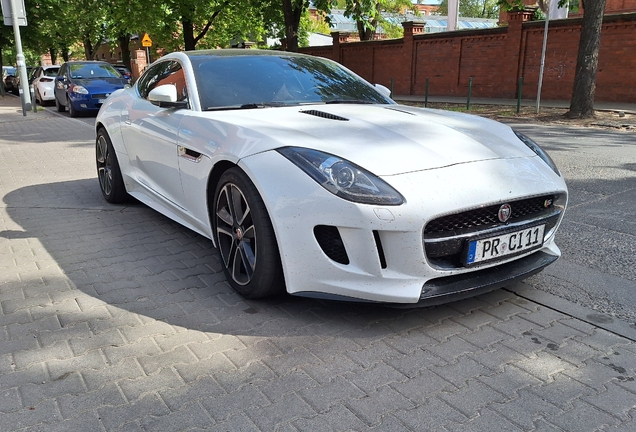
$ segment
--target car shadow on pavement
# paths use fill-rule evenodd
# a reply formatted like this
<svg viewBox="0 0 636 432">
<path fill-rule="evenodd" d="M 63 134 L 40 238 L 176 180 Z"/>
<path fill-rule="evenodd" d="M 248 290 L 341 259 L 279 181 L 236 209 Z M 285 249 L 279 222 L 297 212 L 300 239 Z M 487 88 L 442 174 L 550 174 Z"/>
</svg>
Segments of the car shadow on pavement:
<svg viewBox="0 0 636 432">
<path fill-rule="evenodd" d="M 96 178 L 30 186 L 15 190 L 5 196 L 6 210 L 12 220 L 23 229 L 1 230 L 0 237 L 9 240 L 26 255 L 35 255 L 36 268 L 20 272 L 20 281 L 5 281 L 15 284 L 15 291 L 42 300 L 42 314 L 47 308 L 54 315 L 63 304 L 71 308 L 70 317 L 61 319 L 66 325 L 123 318 L 125 313 L 132 326 L 157 320 L 178 328 L 222 334 L 261 336 L 299 336 L 305 333 L 328 334 L 356 331 L 385 336 L 396 331 L 408 331 L 414 323 L 399 325 L 401 318 L 409 316 L 423 325 L 431 325 L 459 313 L 447 307 L 400 309 L 365 303 L 336 302 L 283 295 L 271 299 L 248 300 L 235 293 L 229 286 L 223 273 L 219 255 L 210 240 L 176 223 L 135 200 L 125 205 L 110 205 L 102 199 Z"/>
</svg>

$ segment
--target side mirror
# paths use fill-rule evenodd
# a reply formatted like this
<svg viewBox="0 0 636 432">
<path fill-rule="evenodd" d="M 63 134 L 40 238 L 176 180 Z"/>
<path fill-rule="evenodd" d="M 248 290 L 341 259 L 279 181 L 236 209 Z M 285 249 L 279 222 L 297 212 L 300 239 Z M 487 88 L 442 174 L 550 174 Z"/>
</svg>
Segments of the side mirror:
<svg viewBox="0 0 636 432">
<path fill-rule="evenodd" d="M 380 84 L 374 84 L 374 86 L 382 95 L 386 97 L 391 98 L 391 90 L 385 86 Z"/>
<path fill-rule="evenodd" d="M 148 99 L 151 103 L 160 107 L 166 107 L 187 108 L 187 101 L 178 101 L 177 90 L 175 85 L 171 84 L 167 84 L 156 87 L 150 91 L 148 95 Z"/>
</svg>

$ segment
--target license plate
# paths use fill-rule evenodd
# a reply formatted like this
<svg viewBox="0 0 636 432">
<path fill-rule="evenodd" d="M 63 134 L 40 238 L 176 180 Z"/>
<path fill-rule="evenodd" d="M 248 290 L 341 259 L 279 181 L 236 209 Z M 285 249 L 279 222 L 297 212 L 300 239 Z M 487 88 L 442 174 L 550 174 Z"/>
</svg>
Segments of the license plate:
<svg viewBox="0 0 636 432">
<path fill-rule="evenodd" d="M 99 104 L 103 104 L 105 100 L 106 99 L 98 99 L 97 103 Z"/>
<path fill-rule="evenodd" d="M 545 225 L 541 225 L 501 235 L 478 240 L 470 241 L 468 245 L 468 251 L 466 257 L 466 264 L 468 265 L 496 259 L 534 249 L 541 247 L 543 243 Z"/>
</svg>

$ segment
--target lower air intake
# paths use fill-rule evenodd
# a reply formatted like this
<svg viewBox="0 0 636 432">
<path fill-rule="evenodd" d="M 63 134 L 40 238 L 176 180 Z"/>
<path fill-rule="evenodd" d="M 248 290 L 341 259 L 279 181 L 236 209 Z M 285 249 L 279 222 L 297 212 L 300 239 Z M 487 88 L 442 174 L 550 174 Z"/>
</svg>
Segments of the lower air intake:
<svg viewBox="0 0 636 432">
<path fill-rule="evenodd" d="M 348 265 L 350 262 L 343 242 L 337 227 L 333 226 L 318 225 L 314 229 L 314 234 L 317 241 L 324 253 L 332 260 L 341 264 Z"/>
</svg>

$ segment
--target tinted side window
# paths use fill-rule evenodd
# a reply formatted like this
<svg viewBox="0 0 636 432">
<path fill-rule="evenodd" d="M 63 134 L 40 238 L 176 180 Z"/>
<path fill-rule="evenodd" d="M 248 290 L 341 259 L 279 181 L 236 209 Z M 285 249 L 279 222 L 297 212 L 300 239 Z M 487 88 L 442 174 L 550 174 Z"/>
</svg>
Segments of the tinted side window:
<svg viewBox="0 0 636 432">
<path fill-rule="evenodd" d="M 172 84 L 176 86 L 179 101 L 187 100 L 187 89 L 184 72 L 180 64 L 176 61 L 165 61 L 154 65 L 148 69 L 144 75 L 138 80 L 138 90 L 142 98 L 147 98 L 150 91 L 159 85 Z"/>
</svg>

